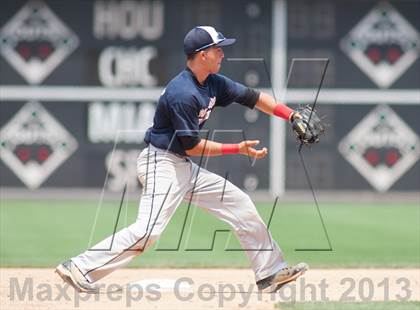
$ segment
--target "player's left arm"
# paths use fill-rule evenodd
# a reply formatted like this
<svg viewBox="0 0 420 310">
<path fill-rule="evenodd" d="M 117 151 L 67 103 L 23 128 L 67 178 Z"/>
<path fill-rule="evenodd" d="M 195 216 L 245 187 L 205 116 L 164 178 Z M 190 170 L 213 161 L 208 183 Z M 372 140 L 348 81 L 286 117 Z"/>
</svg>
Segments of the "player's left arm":
<svg viewBox="0 0 420 310">
<path fill-rule="evenodd" d="M 273 115 L 289 121 L 292 121 L 293 118 L 301 118 L 300 114 L 289 107 L 285 104 L 276 102 L 273 97 L 263 92 L 261 92 L 255 106 L 257 109 L 269 115 Z"/>
<path fill-rule="evenodd" d="M 291 121 L 295 118 L 301 118 L 300 114 L 287 106 L 286 104 L 276 102 L 274 98 L 268 94 L 245 86 L 221 75 L 216 75 L 215 77 L 220 93 L 218 97 L 217 105 L 224 106 L 228 105 L 233 102 L 237 102 L 251 109 L 256 108 L 269 115 L 273 115 Z"/>
</svg>

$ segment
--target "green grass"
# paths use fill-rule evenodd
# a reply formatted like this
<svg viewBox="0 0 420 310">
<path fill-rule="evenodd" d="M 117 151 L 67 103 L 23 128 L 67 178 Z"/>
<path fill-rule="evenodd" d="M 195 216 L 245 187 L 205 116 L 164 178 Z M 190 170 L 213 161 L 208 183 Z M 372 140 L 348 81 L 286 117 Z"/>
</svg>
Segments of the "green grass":
<svg viewBox="0 0 420 310">
<path fill-rule="evenodd" d="M 316 302 L 318 303 L 294 303 L 296 304 L 279 303 L 275 305 L 275 309 L 288 310 L 420 310 L 420 302 L 371 302 L 349 303 L 332 302 L 324 303 Z"/>
<path fill-rule="evenodd" d="M 321 204 L 321 210 L 332 245 L 333 251 L 295 251 L 296 248 L 329 248 L 314 204 L 279 204 L 274 212 L 270 227 L 273 237 L 277 240 L 289 262 L 305 261 L 314 267 L 420 267 L 420 209 L 418 205 L 402 203 L 403 204 Z M 88 248 L 89 238 L 97 209 L 95 202 L 50 200 L 44 201 L 2 200 L 0 208 L 0 267 L 52 267 L 62 260 L 78 254 Z M 214 231 L 218 229 L 229 229 L 227 225 L 197 208 L 193 207 L 190 211 L 178 251 L 157 251 L 156 249 L 176 249 L 181 232 L 187 208 L 184 204 L 177 211 L 156 246 L 132 262 L 130 266 L 157 267 L 245 267 L 249 265 L 243 251 L 228 251 L 224 249 L 240 249 L 235 237 L 229 238 L 229 233 L 217 233 L 212 251 L 189 251 L 185 249 L 199 248 L 204 249 L 211 248 Z M 93 243 L 100 240 L 113 232 L 119 204 L 108 202 L 101 207 L 93 237 Z M 118 230 L 135 220 L 137 213 L 137 202 L 129 202 L 122 210 Z M 271 204 L 261 204 L 257 206 L 263 219 L 267 222 L 271 211 Z"/>
</svg>

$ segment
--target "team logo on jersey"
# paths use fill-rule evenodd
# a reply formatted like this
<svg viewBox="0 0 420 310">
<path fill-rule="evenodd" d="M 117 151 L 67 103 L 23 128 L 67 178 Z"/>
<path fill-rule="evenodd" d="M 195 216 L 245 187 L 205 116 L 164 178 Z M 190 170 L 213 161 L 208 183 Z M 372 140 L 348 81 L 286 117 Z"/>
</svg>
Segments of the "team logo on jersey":
<svg viewBox="0 0 420 310">
<path fill-rule="evenodd" d="M 216 101 L 216 97 L 211 97 L 207 108 L 201 109 L 198 116 L 199 118 L 199 124 L 201 124 L 208 119 L 212 110 L 215 105 Z"/>
<path fill-rule="evenodd" d="M 369 12 L 342 40 L 340 44 L 341 48 L 360 69 L 375 83 L 382 88 L 387 88 L 391 85 L 415 62 L 418 57 L 420 49 L 420 37 L 415 28 L 388 3 L 381 3 Z"/>
<path fill-rule="evenodd" d="M 4 162 L 21 180 L 26 186 L 32 189 L 37 188 L 77 149 L 78 144 L 74 137 L 39 103 L 35 102 L 29 102 L 22 107 L 7 124 L 6 123 L 0 131 L 0 157 Z"/>
<path fill-rule="evenodd" d="M 395 112 L 390 108 L 386 106 L 378 106 L 361 120 L 340 143 L 338 147 L 340 152 L 369 183 L 377 190 L 381 192 L 387 191 L 420 157 L 420 143 L 419 138 Z"/>
<path fill-rule="evenodd" d="M 30 1 L 15 14 L 4 26 L 0 31 L 0 53 L 26 80 L 29 84 L 39 84 L 78 46 L 79 41 L 76 35 L 60 21 L 56 15 L 41 1 Z"/>
</svg>

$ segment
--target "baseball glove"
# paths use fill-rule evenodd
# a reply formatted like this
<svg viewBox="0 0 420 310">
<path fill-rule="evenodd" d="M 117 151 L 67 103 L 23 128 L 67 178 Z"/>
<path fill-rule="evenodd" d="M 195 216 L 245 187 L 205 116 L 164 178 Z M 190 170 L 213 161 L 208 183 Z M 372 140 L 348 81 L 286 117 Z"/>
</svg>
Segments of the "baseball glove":
<svg viewBox="0 0 420 310">
<path fill-rule="evenodd" d="M 302 143 L 308 145 L 319 142 L 320 136 L 325 133 L 326 126 L 310 106 L 306 106 L 297 109 L 294 113 L 299 112 L 302 118 L 295 117 L 292 115 L 291 121 L 292 125 L 292 129 L 295 133 L 297 135 L 297 139 Z"/>
</svg>

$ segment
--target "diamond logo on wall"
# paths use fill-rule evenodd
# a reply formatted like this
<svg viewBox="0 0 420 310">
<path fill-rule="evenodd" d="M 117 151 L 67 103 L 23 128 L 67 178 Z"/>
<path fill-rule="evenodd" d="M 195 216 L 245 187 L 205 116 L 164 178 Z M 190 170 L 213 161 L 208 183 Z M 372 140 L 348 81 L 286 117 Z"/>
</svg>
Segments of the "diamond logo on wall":
<svg viewBox="0 0 420 310">
<path fill-rule="evenodd" d="M 70 53 L 78 47 L 79 40 L 75 34 L 41 1 L 30 1 L 23 7 L 4 25 L 0 31 L 0 53 L 26 80 L 29 84 L 40 84 L 57 66 L 61 64 Z"/>
<path fill-rule="evenodd" d="M 411 167 L 416 163 L 420 156 L 420 143 L 419 138 L 413 130 L 388 106 L 378 106 L 362 119 L 347 135 L 339 144 L 338 148 L 340 152 L 344 157 L 375 189 L 381 192 L 385 192 Z"/>
<path fill-rule="evenodd" d="M 38 102 L 29 102 L 22 107 L 11 120 L 0 129 L 0 157 L 4 162 L 21 180 L 28 188 L 34 189 L 39 187 L 77 148 L 78 144 L 75 138 Z"/>
<path fill-rule="evenodd" d="M 341 40 L 340 44 L 341 48 L 360 69 L 375 83 L 382 88 L 388 88 L 415 62 L 419 55 L 420 49 L 420 35 L 414 27 L 388 3 L 381 3 L 373 9 Z"/>
</svg>

